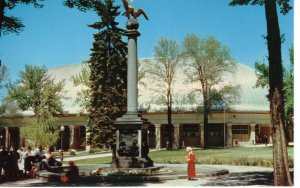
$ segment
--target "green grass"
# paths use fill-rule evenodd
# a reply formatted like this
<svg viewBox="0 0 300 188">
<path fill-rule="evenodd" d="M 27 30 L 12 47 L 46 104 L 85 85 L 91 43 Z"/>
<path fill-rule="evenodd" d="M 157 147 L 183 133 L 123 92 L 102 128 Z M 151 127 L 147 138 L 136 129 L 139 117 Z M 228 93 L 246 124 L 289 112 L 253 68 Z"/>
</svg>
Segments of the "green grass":
<svg viewBox="0 0 300 188">
<path fill-rule="evenodd" d="M 214 149 L 204 149 L 194 150 L 196 157 L 196 164 L 219 164 L 251 166 L 262 166 L 271 167 L 273 162 L 272 155 L 272 147 L 258 147 L 254 148 L 234 147 L 236 148 Z M 163 150 L 161 151 L 154 151 L 149 153 L 149 157 L 157 164 L 185 164 L 186 162 L 185 158 L 186 154 L 186 150 L 170 151 Z M 77 164 L 107 164 L 111 162 L 111 157 L 104 157 L 100 158 L 81 160 L 77 161 Z M 294 147 L 288 147 L 289 161 L 290 167 L 293 167 L 294 151 Z"/>
<path fill-rule="evenodd" d="M 75 155 L 72 155 L 70 151 L 64 151 L 64 156 L 65 158 L 77 156 L 93 155 L 96 154 L 107 153 L 111 151 L 105 150 L 101 150 L 99 149 L 92 152 L 86 151 L 77 151 L 76 150 Z M 60 156 L 60 152 L 57 152 L 57 156 Z"/>
</svg>

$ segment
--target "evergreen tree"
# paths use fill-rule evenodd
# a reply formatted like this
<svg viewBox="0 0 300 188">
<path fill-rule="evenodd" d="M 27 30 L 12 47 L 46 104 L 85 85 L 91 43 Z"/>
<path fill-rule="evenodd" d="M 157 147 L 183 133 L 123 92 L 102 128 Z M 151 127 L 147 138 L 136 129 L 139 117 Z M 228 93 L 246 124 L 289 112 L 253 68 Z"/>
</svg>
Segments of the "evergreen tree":
<svg viewBox="0 0 300 188">
<path fill-rule="evenodd" d="M 87 132 L 90 133 L 88 139 L 88 143 L 92 145 L 101 147 L 107 145 L 112 146 L 115 141 L 115 131 L 114 122 L 117 118 L 122 116 L 126 111 L 127 65 L 127 58 L 126 60 L 127 50 L 126 44 L 122 40 L 123 29 L 118 28 L 118 22 L 115 21 L 116 17 L 120 14 L 119 10 L 120 6 L 114 6 L 114 0 L 96 0 L 66 0 L 65 5 L 71 8 L 75 7 L 84 12 L 88 10 L 95 11 L 101 19 L 101 20 L 89 26 L 99 31 L 94 36 L 95 41 L 91 50 L 91 57 L 88 62 L 90 70 L 91 92 L 91 99 L 89 113 L 88 129 Z"/>
<path fill-rule="evenodd" d="M 42 2 L 45 0 L 0 0 L 0 38 L 2 33 L 5 34 L 14 33 L 19 34 L 25 26 L 23 24 L 21 19 L 7 14 L 7 10 L 11 10 L 15 8 L 18 4 L 30 5 L 31 4 L 36 8 L 42 8 L 43 6 Z"/>
<path fill-rule="evenodd" d="M 121 38 L 123 30 L 117 27 L 118 23 L 114 20 L 120 13 L 118 11 L 119 7 L 113 5 L 113 0 L 106 0 L 106 2 L 101 4 L 97 13 L 101 17 L 101 21 L 97 22 L 89 26 L 100 31 L 94 35 L 95 42 L 93 44 L 91 59 L 89 60 L 89 64 L 91 72 L 90 78 L 92 83 L 91 86 L 92 92 L 90 114 L 88 125 L 90 136 L 88 140 L 90 144 L 101 146 L 108 144 L 111 145 L 115 142 L 114 135 L 115 137 L 115 131 L 114 122 L 117 118 L 122 116 L 126 111 L 126 99 L 127 77 L 127 61 L 126 57 L 127 53 L 126 43 L 123 42 Z"/>
</svg>

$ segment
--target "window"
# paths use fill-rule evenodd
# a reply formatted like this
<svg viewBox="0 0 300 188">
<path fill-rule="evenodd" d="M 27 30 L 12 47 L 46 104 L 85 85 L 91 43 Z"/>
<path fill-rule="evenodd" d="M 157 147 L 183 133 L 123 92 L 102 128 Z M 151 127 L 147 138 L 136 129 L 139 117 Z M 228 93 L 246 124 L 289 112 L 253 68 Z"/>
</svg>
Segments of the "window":
<svg viewBox="0 0 300 188">
<path fill-rule="evenodd" d="M 249 130 L 249 129 L 247 125 L 233 125 L 232 128 L 232 134 L 248 134 Z"/>
<path fill-rule="evenodd" d="M 183 136 L 186 137 L 195 137 L 199 136 L 199 134 L 198 125 L 184 125 L 183 130 Z"/>
</svg>

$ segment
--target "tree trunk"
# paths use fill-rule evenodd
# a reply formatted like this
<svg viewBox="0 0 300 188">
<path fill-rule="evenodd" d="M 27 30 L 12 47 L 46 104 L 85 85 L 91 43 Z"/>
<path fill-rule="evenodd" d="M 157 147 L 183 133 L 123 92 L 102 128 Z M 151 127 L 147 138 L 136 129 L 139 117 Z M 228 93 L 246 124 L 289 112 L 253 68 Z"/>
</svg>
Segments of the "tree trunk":
<svg viewBox="0 0 300 188">
<path fill-rule="evenodd" d="M 288 166 L 288 158 L 285 131 L 284 103 L 283 88 L 283 73 L 281 61 L 281 41 L 276 6 L 276 0 L 265 0 L 265 9 L 267 25 L 267 31 L 268 35 L 267 37 L 269 57 L 269 82 L 270 88 L 269 92 L 270 102 L 271 119 L 272 127 L 273 149 L 274 175 L 274 182 L 275 186 L 291 186 L 292 184 Z"/>
<path fill-rule="evenodd" d="M 208 147 L 208 112 L 209 114 L 208 105 L 208 101 L 207 92 L 203 92 L 203 111 L 204 123 L 203 121 L 204 125 L 204 142 L 203 149 L 209 148 Z"/>
<path fill-rule="evenodd" d="M 167 112 L 168 116 L 167 120 L 168 118 L 168 127 L 170 128 L 169 133 L 169 140 L 170 148 L 167 149 L 172 149 L 173 143 L 173 134 L 172 121 L 171 117 L 172 119 L 172 98 L 170 92 L 168 95 L 168 107 Z"/>
</svg>

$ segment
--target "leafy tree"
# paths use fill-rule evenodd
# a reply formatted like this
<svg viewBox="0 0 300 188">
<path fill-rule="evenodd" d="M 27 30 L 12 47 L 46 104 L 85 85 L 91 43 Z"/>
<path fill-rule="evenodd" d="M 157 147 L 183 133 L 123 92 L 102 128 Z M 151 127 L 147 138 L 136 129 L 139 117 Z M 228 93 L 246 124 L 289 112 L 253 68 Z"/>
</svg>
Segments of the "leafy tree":
<svg viewBox="0 0 300 188">
<path fill-rule="evenodd" d="M 19 34 L 23 29 L 25 27 L 22 22 L 21 19 L 7 14 L 7 10 L 11 10 L 15 8 L 18 4 L 24 4 L 26 5 L 33 4 L 35 8 L 41 8 L 44 6 L 40 3 L 45 0 L 0 0 L 0 37 L 2 33 L 5 34 L 14 33 Z"/>
<path fill-rule="evenodd" d="M 88 62 L 83 62 L 81 72 L 78 74 L 71 77 L 71 81 L 73 82 L 74 86 L 80 86 L 81 90 L 80 91 L 76 93 L 76 100 L 75 102 L 80 105 L 81 109 L 81 112 L 85 112 L 92 106 L 90 105 L 91 99 L 91 87 L 90 72 L 90 68 L 88 64 Z M 143 67 L 140 66 L 140 61 L 137 62 L 138 68 L 138 83 L 139 87 L 146 87 L 147 85 L 143 80 L 145 77 L 146 73 Z M 144 104 L 140 104 L 139 107 L 139 111 L 148 111 L 150 106 L 144 107 Z"/>
<path fill-rule="evenodd" d="M 1 91 L 4 85 L 3 84 L 6 79 L 7 79 L 8 75 L 8 68 L 4 65 L 1 64 L 1 59 L 0 61 L 0 91 Z M 5 105 L 2 101 L 0 107 L 0 115 L 2 115 L 5 111 Z M 4 97 L 0 95 L 1 98 Z"/>
<path fill-rule="evenodd" d="M 287 126 L 288 128 L 292 128 L 293 130 L 294 124 L 294 67 L 294 48 L 292 48 L 288 51 L 290 52 L 290 57 L 291 67 L 288 72 L 284 79 L 284 84 L 285 110 L 285 114 Z"/>
<path fill-rule="evenodd" d="M 181 57 L 180 56 L 179 46 L 175 40 L 169 40 L 165 38 L 161 38 L 154 47 L 154 52 L 155 60 L 152 64 L 147 67 L 146 73 L 150 74 L 150 78 L 154 80 L 156 84 L 156 89 L 152 88 L 158 94 L 157 103 L 167 105 L 167 123 L 170 127 L 172 124 L 172 104 L 173 88 L 176 72 L 177 67 L 178 69 L 179 62 Z M 171 131 L 169 131 L 169 142 L 172 147 L 173 141 L 173 135 Z"/>
<path fill-rule="evenodd" d="M 90 69 L 88 65 L 88 62 L 83 62 L 81 72 L 77 75 L 75 75 L 71 77 L 71 81 L 73 82 L 74 86 L 80 86 L 83 88 L 78 92 L 76 94 L 76 98 L 75 102 L 80 105 L 81 109 L 81 112 L 85 112 L 92 106 L 90 105 L 91 99 L 91 94 L 90 96 L 91 90 L 91 80 L 89 79 L 90 77 Z"/>
<path fill-rule="evenodd" d="M 264 62 L 257 62 L 259 61 L 255 62 L 255 66 L 257 79 L 255 87 L 260 87 L 265 88 L 265 87 L 269 88 L 269 66 L 263 63 Z M 268 99 L 268 96 L 267 97 Z"/>
<path fill-rule="evenodd" d="M 265 10 L 265 14 L 267 25 L 267 38 L 268 49 L 269 57 L 268 55 L 269 65 L 269 90 L 270 108 L 272 128 L 273 153 L 274 169 L 274 184 L 277 186 L 287 186 L 293 184 L 290 175 L 288 165 L 288 159 L 286 137 L 286 132 L 284 103 L 283 82 L 283 69 L 282 65 L 281 44 L 280 28 L 279 27 L 277 11 L 277 3 L 280 8 L 280 12 L 285 15 L 293 8 L 289 5 L 289 0 L 232 0 L 230 5 L 234 6 L 239 5 L 249 5 L 247 4 L 264 6 Z"/>
<path fill-rule="evenodd" d="M 113 145 L 115 141 L 115 131 L 114 122 L 117 118 L 122 116 L 126 111 L 127 65 L 127 61 L 126 57 L 127 53 L 126 43 L 122 42 L 122 29 L 118 28 L 118 24 L 115 20 L 120 13 L 118 10 L 119 6 L 114 6 L 114 0 L 97 1 L 91 0 L 66 0 L 65 5 L 72 8 L 76 7 L 83 12 L 88 10 L 95 11 L 101 19 L 101 20 L 89 26 L 99 31 L 94 36 L 95 41 L 91 50 L 91 57 L 89 61 L 91 88 L 91 106 L 89 109 L 90 115 L 88 125 L 88 131 L 91 135 L 88 139 L 88 143 L 96 146 Z"/>
<path fill-rule="evenodd" d="M 293 128 L 294 107 L 294 71 L 293 67 L 294 63 L 294 51 L 292 47 L 289 51 L 290 51 L 290 57 L 291 67 L 288 71 L 284 71 L 284 79 L 283 77 L 284 85 L 284 100 L 285 110 L 286 124 L 289 128 Z M 257 78 L 256 87 L 268 88 L 269 90 L 269 66 L 261 62 L 256 62 L 255 65 Z M 288 133 L 286 138 L 290 139 Z M 267 96 L 268 100 L 270 100 L 269 97 L 269 93 Z M 283 70 L 285 70 L 284 68 L 283 66 Z"/>
<path fill-rule="evenodd" d="M 11 81 L 8 85 L 8 100 L 12 102 L 15 101 L 20 109 L 24 111 L 29 110 L 33 112 L 35 117 L 33 121 L 31 126 L 24 127 L 21 129 L 23 137 L 28 139 L 32 143 L 36 145 L 44 145 L 42 146 L 52 145 L 56 142 L 57 138 L 57 134 L 53 130 L 54 120 L 53 115 L 58 114 L 63 114 L 63 109 L 61 99 L 63 99 L 62 92 L 64 85 L 64 81 L 57 83 L 48 75 L 46 67 L 41 67 L 29 65 L 25 65 L 25 70 L 20 72 L 20 79 L 12 83 Z"/>
<path fill-rule="evenodd" d="M 233 98 L 228 96 L 237 95 L 239 86 L 232 86 L 228 84 L 222 82 L 224 74 L 229 73 L 234 73 L 236 69 L 236 62 L 233 60 L 227 47 L 223 45 L 213 37 L 206 38 L 200 39 L 196 34 L 189 34 L 184 40 L 184 49 L 183 53 L 187 60 L 186 63 L 185 73 L 187 77 L 187 83 L 199 83 L 199 88 L 198 88 L 192 92 L 200 92 L 203 98 L 203 105 L 204 127 L 204 148 L 207 148 L 207 144 L 208 132 L 206 131 L 208 126 L 208 116 L 211 110 L 212 106 L 217 105 L 213 103 L 216 101 L 224 101 L 223 103 L 230 104 L 230 101 L 225 102 L 226 98 L 227 99 Z M 222 88 L 218 88 L 219 85 Z"/>
</svg>

